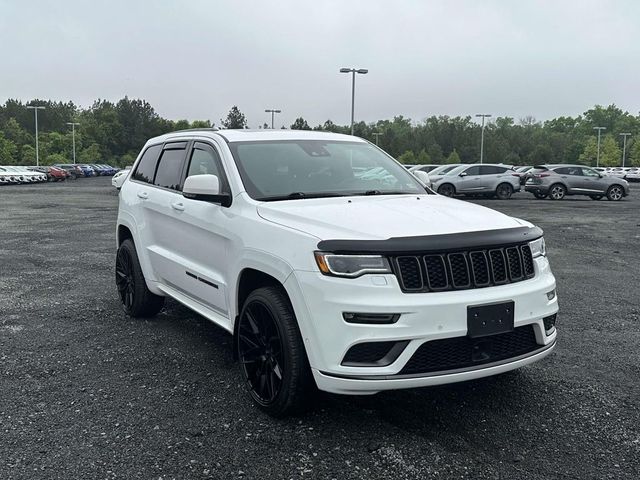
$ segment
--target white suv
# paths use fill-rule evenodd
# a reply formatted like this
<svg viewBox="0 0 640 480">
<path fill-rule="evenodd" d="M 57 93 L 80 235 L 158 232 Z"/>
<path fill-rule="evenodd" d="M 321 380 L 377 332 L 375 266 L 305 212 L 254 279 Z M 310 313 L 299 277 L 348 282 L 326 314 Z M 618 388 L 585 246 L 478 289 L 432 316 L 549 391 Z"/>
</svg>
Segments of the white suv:
<svg viewBox="0 0 640 480">
<path fill-rule="evenodd" d="M 271 415 L 283 415 L 306 406 L 314 388 L 341 394 L 372 394 L 379 391 L 451 383 L 497 374 L 537 361 L 549 354 L 556 344 L 556 281 L 550 270 L 541 230 L 529 223 L 483 207 L 437 195 L 420 184 L 401 164 L 369 142 L 350 136 L 318 132 L 275 130 L 216 130 L 204 129 L 171 133 L 148 141 L 121 189 L 117 229 L 116 283 L 125 311 L 133 317 L 154 316 L 162 307 L 165 295 L 173 298 L 232 333 L 235 354 L 252 398 Z"/>
</svg>

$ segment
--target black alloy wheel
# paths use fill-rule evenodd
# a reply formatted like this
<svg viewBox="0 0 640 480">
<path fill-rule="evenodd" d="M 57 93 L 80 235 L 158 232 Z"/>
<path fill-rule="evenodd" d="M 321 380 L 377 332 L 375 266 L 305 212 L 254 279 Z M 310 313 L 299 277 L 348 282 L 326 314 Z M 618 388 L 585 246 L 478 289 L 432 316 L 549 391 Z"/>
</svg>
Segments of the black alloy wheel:
<svg viewBox="0 0 640 480">
<path fill-rule="evenodd" d="M 283 345 L 277 323 L 268 306 L 258 301 L 254 301 L 246 306 L 240 319 L 238 334 L 239 340 L 239 359 L 252 396 L 257 403 L 263 406 L 269 406 L 275 401 L 282 388 L 284 368 Z"/>
<path fill-rule="evenodd" d="M 449 197 L 453 197 L 455 193 L 455 189 L 452 184 L 446 183 L 445 183 L 438 188 L 437 193 L 441 195 Z"/>
<path fill-rule="evenodd" d="M 501 200 L 506 200 L 510 198 L 512 196 L 513 192 L 513 188 L 510 184 L 506 183 L 500 183 L 496 189 L 496 197 Z"/>
<path fill-rule="evenodd" d="M 611 185 L 607 191 L 607 196 L 608 200 L 613 201 L 617 201 L 621 200 L 624 195 L 624 193 L 623 188 L 619 185 Z"/>
<path fill-rule="evenodd" d="M 280 417 L 301 412 L 312 407 L 312 393 L 315 387 L 304 344 L 292 306 L 286 293 L 281 286 L 274 285 L 259 288 L 250 293 L 244 303 L 235 331 L 235 346 L 243 377 L 253 400 L 262 410 L 274 417 Z"/>
<path fill-rule="evenodd" d="M 130 310 L 134 304 L 135 282 L 132 261 L 130 254 L 126 250 L 122 248 L 118 250 L 116 260 L 116 284 L 120 298 L 125 310 Z"/>
<path fill-rule="evenodd" d="M 115 277 L 117 290 L 124 310 L 129 316 L 136 317 L 151 317 L 157 314 L 161 309 L 164 303 L 165 298 L 154 294 L 148 289 L 139 261 L 135 247 L 131 239 L 125 239 L 117 250 L 116 259 Z"/>
<path fill-rule="evenodd" d="M 553 200 L 562 200 L 565 196 L 566 192 L 566 188 L 561 184 L 553 184 L 549 189 L 549 197 Z"/>
</svg>

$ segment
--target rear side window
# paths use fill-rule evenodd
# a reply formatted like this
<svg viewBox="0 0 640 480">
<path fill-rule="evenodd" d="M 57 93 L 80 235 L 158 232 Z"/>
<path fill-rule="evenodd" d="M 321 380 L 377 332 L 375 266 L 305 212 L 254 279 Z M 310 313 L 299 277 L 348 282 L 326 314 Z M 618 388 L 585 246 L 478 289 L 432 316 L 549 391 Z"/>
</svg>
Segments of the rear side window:
<svg viewBox="0 0 640 480">
<path fill-rule="evenodd" d="M 132 176 L 132 179 L 142 182 L 149 183 L 153 183 L 154 176 L 158 159 L 158 157 L 162 147 L 161 145 L 155 145 L 150 147 L 145 151 Z"/>
<path fill-rule="evenodd" d="M 465 172 L 468 175 L 479 175 L 480 173 L 480 166 L 473 166 L 466 169 Z"/>
<path fill-rule="evenodd" d="M 170 144 L 165 147 L 159 160 L 157 170 L 153 184 L 160 187 L 181 191 L 181 180 L 184 160 L 186 149 L 186 143 L 182 142 L 178 144 Z"/>
</svg>

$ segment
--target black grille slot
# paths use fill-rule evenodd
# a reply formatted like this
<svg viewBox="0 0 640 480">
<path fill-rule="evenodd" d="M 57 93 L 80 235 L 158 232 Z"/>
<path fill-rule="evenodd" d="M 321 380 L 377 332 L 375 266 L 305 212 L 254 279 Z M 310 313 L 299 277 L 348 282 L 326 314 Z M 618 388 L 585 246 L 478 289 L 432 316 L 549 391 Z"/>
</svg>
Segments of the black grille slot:
<svg viewBox="0 0 640 480">
<path fill-rule="evenodd" d="M 404 290 L 421 290 L 424 286 L 420 264 L 417 257 L 409 256 L 396 258 L 397 263 L 400 274 L 400 279 Z"/>
<path fill-rule="evenodd" d="M 396 342 L 366 342 L 364 343 L 360 343 L 353 346 L 348 350 L 341 364 L 354 363 L 373 363 L 383 358 L 390 350 Z"/>
<path fill-rule="evenodd" d="M 470 288 L 470 276 L 466 256 L 462 253 L 454 253 L 448 255 L 448 260 L 450 267 L 452 282 L 454 288 Z"/>
<path fill-rule="evenodd" d="M 489 256 L 491 263 L 491 268 L 493 280 L 494 284 L 502 284 L 508 281 L 506 265 L 504 254 L 502 250 L 489 250 Z"/>
<path fill-rule="evenodd" d="M 530 248 L 528 244 L 521 244 L 486 250 L 479 250 L 429 254 L 425 255 L 410 255 L 394 257 L 392 264 L 402 290 L 411 293 L 475 288 L 479 288 L 516 282 L 532 278 L 535 274 L 535 267 Z"/>
<path fill-rule="evenodd" d="M 473 276 L 473 280 L 476 286 L 485 286 L 489 285 L 490 281 L 489 272 L 489 268 L 486 256 L 483 251 L 475 251 L 468 254 L 471 262 L 471 268 Z"/>
<path fill-rule="evenodd" d="M 506 249 L 506 253 L 508 266 L 509 270 L 509 275 L 512 282 L 520 280 L 523 278 L 523 271 L 520 256 L 520 250 L 516 247 L 511 247 Z"/>
<path fill-rule="evenodd" d="M 535 271 L 533 261 L 532 253 L 529 245 L 524 245 L 520 247 L 522 256 L 523 264 L 524 274 L 527 278 L 531 278 L 535 275 Z"/>
<path fill-rule="evenodd" d="M 447 269 L 443 255 L 429 255 L 424 257 L 424 261 L 426 269 L 427 282 L 430 289 L 436 291 L 448 288 Z"/>
<path fill-rule="evenodd" d="M 399 374 L 416 374 L 467 368 L 494 362 L 505 360 L 532 352 L 542 347 L 536 343 L 534 330 L 532 324 L 516 328 L 510 332 L 474 339 L 467 337 L 458 337 L 429 341 L 420 346 Z"/>
</svg>

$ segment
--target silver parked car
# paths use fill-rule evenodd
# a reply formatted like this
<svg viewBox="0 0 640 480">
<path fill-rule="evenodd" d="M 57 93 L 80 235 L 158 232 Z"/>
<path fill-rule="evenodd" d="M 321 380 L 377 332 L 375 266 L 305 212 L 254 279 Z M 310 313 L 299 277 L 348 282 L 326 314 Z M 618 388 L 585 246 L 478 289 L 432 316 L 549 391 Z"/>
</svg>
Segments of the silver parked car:
<svg viewBox="0 0 640 480">
<path fill-rule="evenodd" d="M 540 199 L 548 197 L 553 200 L 560 200 L 567 195 L 586 195 L 595 200 L 599 200 L 605 196 L 611 201 L 618 201 L 629 194 L 629 184 L 624 179 L 609 175 L 604 175 L 592 168 L 579 165 L 564 165 L 549 165 L 537 166 L 531 171 L 531 175 L 525 185 L 525 190 Z"/>
<path fill-rule="evenodd" d="M 497 164 L 467 164 L 459 166 L 436 178 L 430 175 L 432 186 L 439 194 L 447 196 L 462 195 L 475 195 L 494 196 L 500 199 L 509 199 L 513 193 L 521 190 L 519 178 L 515 171 L 509 166 Z"/>
</svg>

